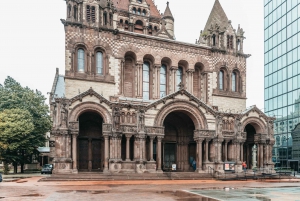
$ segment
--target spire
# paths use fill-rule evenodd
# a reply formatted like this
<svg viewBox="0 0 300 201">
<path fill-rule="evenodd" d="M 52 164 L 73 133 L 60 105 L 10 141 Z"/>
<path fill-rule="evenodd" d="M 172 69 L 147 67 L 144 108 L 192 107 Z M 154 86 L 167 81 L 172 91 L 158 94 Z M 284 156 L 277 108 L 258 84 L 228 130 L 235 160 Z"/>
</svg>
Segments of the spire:
<svg viewBox="0 0 300 201">
<path fill-rule="evenodd" d="M 219 1 L 220 0 L 215 0 L 215 2 L 211 12 L 204 29 L 204 33 L 208 32 L 208 31 L 212 25 L 214 26 L 216 24 L 222 28 L 227 27 L 228 23 L 228 19 L 225 12 L 224 11 Z"/>
<path fill-rule="evenodd" d="M 169 7 L 169 2 L 167 2 L 167 6 L 165 10 L 163 18 L 167 18 L 168 17 L 173 19 L 174 21 L 174 18 L 171 11 Z"/>
</svg>

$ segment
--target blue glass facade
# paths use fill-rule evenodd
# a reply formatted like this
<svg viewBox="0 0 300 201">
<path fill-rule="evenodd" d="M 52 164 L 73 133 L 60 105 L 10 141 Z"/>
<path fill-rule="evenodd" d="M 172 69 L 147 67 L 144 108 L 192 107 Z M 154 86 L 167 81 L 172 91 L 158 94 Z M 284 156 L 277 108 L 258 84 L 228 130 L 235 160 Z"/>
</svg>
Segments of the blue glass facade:
<svg viewBox="0 0 300 201">
<path fill-rule="evenodd" d="M 273 150 L 273 161 L 277 167 L 291 167 L 290 161 L 300 156 L 300 152 L 296 149 L 292 149 L 293 143 L 291 132 L 300 121 L 299 102 L 300 104 L 300 28 L 300 0 L 264 0 L 264 50 L 265 54 L 264 65 L 264 82 L 265 111 L 267 115 L 276 117 L 277 119 L 274 123 L 275 144 Z"/>
</svg>

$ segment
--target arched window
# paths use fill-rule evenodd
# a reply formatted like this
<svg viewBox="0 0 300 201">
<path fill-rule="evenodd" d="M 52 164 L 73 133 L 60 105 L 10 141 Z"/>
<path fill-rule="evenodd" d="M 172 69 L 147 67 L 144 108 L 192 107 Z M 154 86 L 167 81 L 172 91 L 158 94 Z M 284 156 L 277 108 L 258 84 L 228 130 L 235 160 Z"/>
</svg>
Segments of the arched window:
<svg viewBox="0 0 300 201">
<path fill-rule="evenodd" d="M 237 75 L 236 72 L 233 72 L 232 75 L 232 91 L 236 92 L 237 90 L 237 84 L 236 86 L 237 77 L 236 79 Z"/>
<path fill-rule="evenodd" d="M 219 73 L 219 88 L 220 90 L 224 90 L 224 72 L 222 69 Z"/>
<path fill-rule="evenodd" d="M 233 36 L 231 34 L 230 39 L 230 49 L 233 49 Z"/>
<path fill-rule="evenodd" d="M 90 7 L 91 6 L 87 5 L 86 10 L 86 17 L 87 21 L 90 21 L 91 20 Z"/>
<path fill-rule="evenodd" d="M 96 73 L 102 75 L 103 75 L 103 53 L 101 52 L 97 52 L 96 55 Z"/>
<path fill-rule="evenodd" d="M 103 13 L 103 21 L 104 25 L 107 25 L 107 13 Z"/>
<path fill-rule="evenodd" d="M 136 14 L 136 8 L 134 7 L 132 11 L 132 13 Z"/>
<path fill-rule="evenodd" d="M 68 8 L 68 18 L 72 17 L 71 16 L 71 5 L 69 3 Z"/>
<path fill-rule="evenodd" d="M 177 82 L 176 80 L 177 86 L 177 90 L 180 90 L 181 86 L 180 85 L 184 84 L 182 83 L 183 79 L 182 80 L 183 76 L 183 68 L 182 67 L 178 67 L 178 70 L 176 72 L 176 78 Z"/>
<path fill-rule="evenodd" d="M 142 13 L 143 16 L 147 15 L 146 14 L 146 10 L 144 9 Z"/>
<path fill-rule="evenodd" d="M 231 36 L 227 35 L 227 47 L 229 50 L 230 46 L 230 37 Z"/>
<path fill-rule="evenodd" d="M 83 49 L 79 48 L 81 49 L 78 49 L 77 56 L 77 68 L 78 72 L 84 72 L 85 64 L 84 66 L 85 61 L 84 54 L 85 54 Z"/>
<path fill-rule="evenodd" d="M 238 39 L 237 42 L 237 50 L 240 51 L 240 39 Z"/>
<path fill-rule="evenodd" d="M 142 0 L 137 0 L 138 3 L 142 3 Z"/>
<path fill-rule="evenodd" d="M 212 38 L 212 45 L 215 46 L 216 44 L 216 35 L 213 35 Z"/>
<path fill-rule="evenodd" d="M 166 71 L 167 73 L 166 68 L 167 70 L 166 65 L 163 64 L 160 69 L 160 97 L 163 97 L 167 95 L 166 86 L 166 80 L 167 82 L 166 77 L 167 79 L 166 73 Z"/>
<path fill-rule="evenodd" d="M 145 100 L 149 100 L 150 96 L 150 83 L 149 85 L 150 81 L 150 64 L 148 62 L 144 62 L 143 67 L 143 99 Z"/>
<path fill-rule="evenodd" d="M 73 8 L 74 12 L 74 18 L 77 22 L 77 17 L 78 13 L 77 15 L 78 9 L 77 11 L 77 6 L 74 6 L 74 10 Z"/>
<path fill-rule="evenodd" d="M 113 20 L 113 16 L 110 12 L 109 17 L 110 17 L 109 21 L 110 19 L 110 26 L 112 26 Z"/>
<path fill-rule="evenodd" d="M 95 8 L 93 5 L 91 8 L 91 18 L 93 23 L 95 23 Z"/>
<path fill-rule="evenodd" d="M 141 13 L 141 9 L 139 8 L 137 12 L 138 15 L 142 14 Z"/>
</svg>

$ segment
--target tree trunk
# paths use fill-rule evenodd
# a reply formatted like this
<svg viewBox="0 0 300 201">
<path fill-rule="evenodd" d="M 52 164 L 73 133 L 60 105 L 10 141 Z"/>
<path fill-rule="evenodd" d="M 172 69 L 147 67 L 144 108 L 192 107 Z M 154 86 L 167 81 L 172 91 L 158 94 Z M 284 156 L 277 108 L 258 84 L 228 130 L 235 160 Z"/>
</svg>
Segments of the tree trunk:
<svg viewBox="0 0 300 201">
<path fill-rule="evenodd" d="M 17 163 L 15 162 L 13 163 L 14 169 L 14 173 L 17 174 Z"/>
</svg>

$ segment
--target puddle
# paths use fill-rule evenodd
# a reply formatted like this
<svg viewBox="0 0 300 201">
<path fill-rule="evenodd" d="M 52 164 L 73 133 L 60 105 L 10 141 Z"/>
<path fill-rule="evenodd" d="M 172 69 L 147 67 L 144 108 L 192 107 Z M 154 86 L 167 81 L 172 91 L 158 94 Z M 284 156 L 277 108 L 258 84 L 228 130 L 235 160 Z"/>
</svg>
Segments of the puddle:
<svg viewBox="0 0 300 201">
<path fill-rule="evenodd" d="M 96 194 L 100 194 L 109 193 L 109 191 L 107 190 L 95 191 L 81 190 L 63 190 L 59 191 L 55 191 L 58 193 L 74 193 L 72 192 L 77 193 L 85 193 Z"/>
<path fill-rule="evenodd" d="M 21 195 L 21 197 L 35 197 L 44 196 L 40 194 L 35 193 L 37 194 L 33 194 Z"/>
<path fill-rule="evenodd" d="M 298 187 L 280 188 L 241 188 L 237 189 L 227 187 L 227 188 L 222 189 L 218 188 L 212 189 L 194 189 L 190 191 L 186 191 L 188 192 L 199 195 L 200 196 L 209 198 L 212 200 L 222 200 L 241 201 L 239 200 L 248 201 L 271 201 L 275 196 L 277 200 L 285 200 L 286 196 L 288 196 L 290 200 L 294 199 L 297 200 L 300 196 L 300 188 Z M 190 200 L 185 200 L 188 201 L 192 201 Z"/>
</svg>

